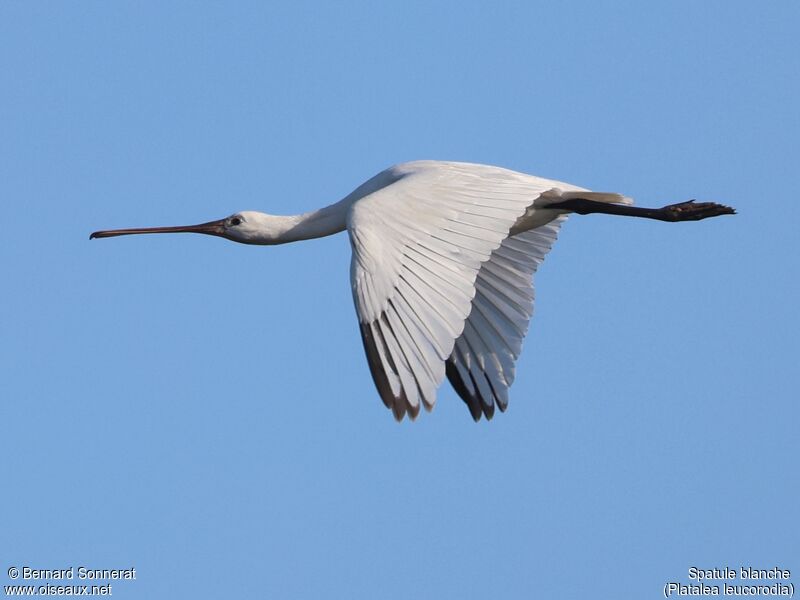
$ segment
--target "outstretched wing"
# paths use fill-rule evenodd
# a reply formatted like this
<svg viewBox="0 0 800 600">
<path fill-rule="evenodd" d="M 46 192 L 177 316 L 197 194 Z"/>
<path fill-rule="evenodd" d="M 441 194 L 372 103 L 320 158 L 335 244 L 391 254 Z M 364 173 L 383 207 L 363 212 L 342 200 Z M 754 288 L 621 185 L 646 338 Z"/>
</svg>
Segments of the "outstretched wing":
<svg viewBox="0 0 800 600">
<path fill-rule="evenodd" d="M 554 243 L 561 225 L 567 216 L 563 215 L 543 226 L 506 238 L 479 270 L 475 283 L 476 291 L 463 333 L 456 341 L 454 349 L 446 364 L 447 377 L 459 395 L 467 405 L 474 419 L 479 420 L 482 413 L 491 420 L 496 406 L 504 412 L 508 404 L 508 390 L 514 379 L 516 362 L 533 313 L 534 297 L 533 275 Z"/>
<path fill-rule="evenodd" d="M 536 268 L 527 263 L 502 271 L 522 253 L 532 251 L 544 254 L 547 235 L 555 236 L 555 228 L 544 230 L 537 236 L 521 234 L 505 242 L 512 227 L 541 194 L 556 187 L 571 191 L 579 188 L 494 167 L 459 163 L 417 162 L 394 167 L 360 187 L 347 219 L 352 248 L 351 281 L 364 345 L 373 378 L 383 401 L 399 421 L 407 413 L 414 419 L 423 405 L 430 411 L 435 402 L 437 387 L 445 377 L 445 362 L 452 356 L 457 338 L 464 339 L 451 368 L 467 372 L 468 378 L 484 372 L 484 380 L 505 390 L 513 377 L 513 366 L 530 314 L 530 302 L 525 291 L 514 306 L 499 296 L 510 292 L 528 272 Z M 486 370 L 486 358 L 493 350 L 507 353 L 504 366 Z M 463 388 L 483 405 L 493 401 L 459 375 Z M 544 223 L 559 216 L 559 211 L 543 209 Z M 518 312 L 512 327 L 498 315 Z M 476 307 L 488 316 L 488 325 L 480 321 Z M 486 333 L 493 324 L 500 329 L 494 338 Z M 481 351 L 478 340 L 492 345 Z M 472 366 L 484 362 L 480 370 Z"/>
</svg>

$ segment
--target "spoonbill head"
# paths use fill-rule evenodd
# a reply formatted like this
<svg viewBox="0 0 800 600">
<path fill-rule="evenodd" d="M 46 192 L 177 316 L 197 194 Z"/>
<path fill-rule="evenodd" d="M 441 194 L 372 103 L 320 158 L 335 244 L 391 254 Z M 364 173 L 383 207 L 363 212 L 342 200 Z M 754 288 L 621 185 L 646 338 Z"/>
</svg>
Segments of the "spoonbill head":
<svg viewBox="0 0 800 600">
<path fill-rule="evenodd" d="M 132 228 L 112 230 L 102 230 L 91 233 L 90 239 L 113 237 L 127 235 L 175 233 L 197 233 L 222 237 L 232 241 L 246 244 L 269 245 L 287 242 L 286 234 L 292 223 L 287 218 L 256 211 L 240 211 L 222 219 L 194 225 L 158 227 Z"/>
</svg>

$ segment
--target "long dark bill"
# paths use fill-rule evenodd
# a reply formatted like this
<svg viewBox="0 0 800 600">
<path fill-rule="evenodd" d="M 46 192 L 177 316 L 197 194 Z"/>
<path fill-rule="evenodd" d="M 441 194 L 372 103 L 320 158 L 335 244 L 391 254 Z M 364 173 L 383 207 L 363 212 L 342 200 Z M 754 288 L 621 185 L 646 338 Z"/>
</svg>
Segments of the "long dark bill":
<svg viewBox="0 0 800 600">
<path fill-rule="evenodd" d="M 199 233 L 224 237 L 225 225 L 225 219 L 195 225 L 166 227 L 134 228 L 96 231 L 90 234 L 90 239 L 112 237 L 126 235 L 148 234 L 161 233 Z"/>
</svg>

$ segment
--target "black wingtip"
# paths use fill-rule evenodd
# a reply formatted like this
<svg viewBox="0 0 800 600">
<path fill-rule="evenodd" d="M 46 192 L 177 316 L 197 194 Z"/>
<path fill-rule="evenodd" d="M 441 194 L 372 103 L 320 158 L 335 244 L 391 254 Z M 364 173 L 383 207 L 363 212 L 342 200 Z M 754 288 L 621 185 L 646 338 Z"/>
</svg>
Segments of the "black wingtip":
<svg viewBox="0 0 800 600">
<path fill-rule="evenodd" d="M 473 419 L 476 423 L 480 421 L 483 412 L 481 408 L 480 401 L 475 395 L 471 394 L 462 380 L 454 361 L 451 356 L 445 363 L 446 375 L 452 386 L 461 399 L 466 404 Z"/>
</svg>

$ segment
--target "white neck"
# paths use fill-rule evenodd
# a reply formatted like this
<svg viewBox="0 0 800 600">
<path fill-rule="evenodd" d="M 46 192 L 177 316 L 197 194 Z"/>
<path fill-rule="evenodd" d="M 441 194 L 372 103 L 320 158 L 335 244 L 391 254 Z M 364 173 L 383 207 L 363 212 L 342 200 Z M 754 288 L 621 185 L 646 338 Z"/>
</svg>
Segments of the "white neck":
<svg viewBox="0 0 800 600">
<path fill-rule="evenodd" d="M 347 212 L 352 202 L 344 200 L 332 205 L 313 211 L 298 215 L 285 216 L 246 211 L 242 213 L 246 220 L 241 232 L 242 238 L 235 240 L 243 243 L 273 245 L 328 236 L 345 230 Z"/>
<path fill-rule="evenodd" d="M 340 202 L 335 204 L 299 215 L 283 217 L 285 228 L 279 237 L 278 243 L 285 243 L 328 236 L 346 230 L 346 214 L 349 207 Z"/>
</svg>

